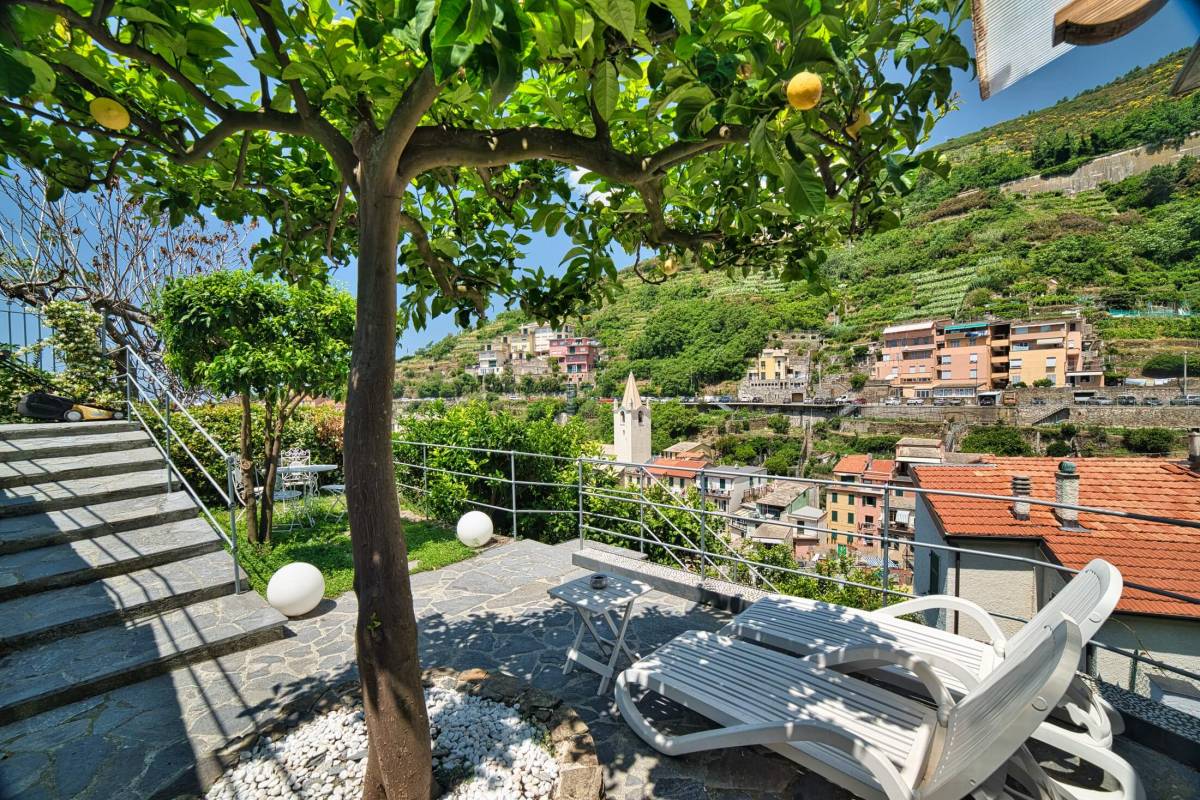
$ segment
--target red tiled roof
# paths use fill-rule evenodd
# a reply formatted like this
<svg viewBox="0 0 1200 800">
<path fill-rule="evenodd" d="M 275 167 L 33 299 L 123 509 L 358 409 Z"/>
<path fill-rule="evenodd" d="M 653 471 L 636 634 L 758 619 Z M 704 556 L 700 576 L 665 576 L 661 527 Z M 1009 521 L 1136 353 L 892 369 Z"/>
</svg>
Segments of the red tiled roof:
<svg viewBox="0 0 1200 800">
<path fill-rule="evenodd" d="M 1040 539 L 1051 557 L 1064 566 L 1078 569 L 1097 556 L 1118 567 L 1126 581 L 1200 598 L 1200 529 L 1080 512 L 1081 531 L 1063 531 L 1050 507 L 1032 505 L 1029 520 L 1018 520 L 1012 516 L 1010 503 L 940 495 L 923 495 L 946 535 L 954 536 Z M 1146 458 L 1074 458 L 1080 477 L 1080 505 L 1135 512 L 1200 522 L 1200 475 L 1170 461 Z M 959 466 L 918 466 L 913 469 L 915 483 L 922 488 L 964 491 L 1010 496 L 1012 475 L 1029 475 L 1034 498 L 1055 500 L 1055 473 L 1061 460 L 1052 458 L 993 458 L 990 464 Z M 1119 611 L 1200 618 L 1200 606 L 1127 587 L 1117 607 Z"/>
<path fill-rule="evenodd" d="M 711 467 L 713 463 L 703 458 L 677 458 L 655 457 L 645 469 L 651 474 L 659 477 L 663 476 L 692 479 L 696 478 L 700 469 Z"/>
<path fill-rule="evenodd" d="M 858 475 L 864 472 L 871 457 L 866 454 L 853 454 L 842 457 L 833 469 L 833 473 L 852 473 Z"/>
<path fill-rule="evenodd" d="M 863 477 L 869 480 L 886 481 L 891 478 L 895 463 L 893 459 L 873 459 L 869 468 L 864 472 Z"/>
</svg>

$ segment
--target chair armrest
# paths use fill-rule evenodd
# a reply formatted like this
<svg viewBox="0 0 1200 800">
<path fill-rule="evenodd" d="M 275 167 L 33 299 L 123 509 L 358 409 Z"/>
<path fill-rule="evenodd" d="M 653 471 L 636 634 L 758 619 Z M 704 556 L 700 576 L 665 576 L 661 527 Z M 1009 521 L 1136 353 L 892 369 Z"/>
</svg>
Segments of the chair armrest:
<svg viewBox="0 0 1200 800">
<path fill-rule="evenodd" d="M 967 599 L 948 595 L 929 595 L 904 601 L 878 609 L 871 613 L 895 617 L 927 610 L 944 609 L 961 612 L 965 614 L 982 627 L 989 643 L 996 650 L 997 654 L 1003 656 L 1007 639 L 995 621 L 987 611 L 977 604 Z"/>
<path fill-rule="evenodd" d="M 640 684 L 634 670 L 630 668 L 617 677 L 614 689 L 615 700 L 622 718 L 642 740 L 660 752 L 670 756 L 679 756 L 695 752 L 732 747 L 807 742 L 823 744 L 837 749 L 865 767 L 879 783 L 889 800 L 913 800 L 912 789 L 889 759 L 868 743 L 825 722 L 784 720 L 761 723 L 747 723 L 677 736 L 663 734 L 653 727 L 638 710 L 629 692 L 629 683 Z"/>
<path fill-rule="evenodd" d="M 933 670 L 935 665 L 959 678 L 969 690 L 979 683 L 977 679 L 960 666 L 945 658 L 932 654 L 920 654 L 882 644 L 848 647 L 808 656 L 803 659 L 824 668 L 843 668 L 839 671 L 853 671 L 885 665 L 899 666 L 915 675 L 925 687 L 938 708 L 937 715 L 939 724 L 944 726 L 947 722 L 950 708 L 955 705 L 955 700 L 946 686 Z"/>
</svg>

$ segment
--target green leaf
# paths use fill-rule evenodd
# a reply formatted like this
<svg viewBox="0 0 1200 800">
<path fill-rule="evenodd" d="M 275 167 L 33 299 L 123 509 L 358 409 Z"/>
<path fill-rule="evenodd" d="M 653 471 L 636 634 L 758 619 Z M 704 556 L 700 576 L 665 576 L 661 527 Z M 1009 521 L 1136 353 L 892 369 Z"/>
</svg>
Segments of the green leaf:
<svg viewBox="0 0 1200 800">
<path fill-rule="evenodd" d="M 11 53 L 12 58 L 29 69 L 33 75 L 33 81 L 27 93 L 32 95 L 45 96 L 53 92 L 56 84 L 55 74 L 51 66 L 40 58 L 26 51 L 16 50 Z"/>
<path fill-rule="evenodd" d="M 691 13 L 686 0 L 659 0 L 659 4 L 665 7 L 673 15 L 683 32 L 690 33 L 691 29 Z"/>
<path fill-rule="evenodd" d="M 583 11 L 581 11 L 575 15 L 575 21 L 574 40 L 577 46 L 583 46 L 592 36 L 595 26 L 595 20 L 591 15 Z"/>
<path fill-rule="evenodd" d="M 826 199 L 823 183 L 812 168 L 786 157 L 779 159 L 788 204 L 795 216 L 810 216 L 818 214 L 824 210 Z"/>
<path fill-rule="evenodd" d="M 112 14 L 115 16 L 120 16 L 130 21 L 156 24 L 166 27 L 170 27 L 169 23 L 146 9 L 138 6 L 133 6 L 121 4 L 114 7 Z"/>
<path fill-rule="evenodd" d="M 619 94 L 619 83 L 617 71 L 611 62 L 605 61 L 594 71 L 592 86 L 592 98 L 601 117 L 605 120 L 609 120 L 616 108 Z"/>
<path fill-rule="evenodd" d="M 587 0 L 588 4 L 599 18 L 622 34 L 626 41 L 633 41 L 637 20 L 636 8 L 634 0 Z"/>
<path fill-rule="evenodd" d="M 20 98 L 28 94 L 36 82 L 36 78 L 33 69 L 18 59 L 15 52 L 11 50 L 4 44 L 0 43 L 0 94 L 6 97 Z"/>
<path fill-rule="evenodd" d="M 467 16 L 470 12 L 470 0 L 443 0 L 437 14 L 432 39 L 432 43 L 435 48 L 443 48 L 452 47 L 465 29 Z"/>
</svg>

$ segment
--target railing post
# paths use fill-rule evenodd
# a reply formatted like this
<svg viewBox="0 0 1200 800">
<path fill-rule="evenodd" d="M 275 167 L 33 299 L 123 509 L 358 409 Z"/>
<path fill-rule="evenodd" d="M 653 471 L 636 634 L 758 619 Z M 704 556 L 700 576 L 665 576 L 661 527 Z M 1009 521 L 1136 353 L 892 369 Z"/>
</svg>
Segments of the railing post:
<svg viewBox="0 0 1200 800">
<path fill-rule="evenodd" d="M 639 478 L 638 487 L 639 502 L 637 504 L 638 510 L 639 534 L 639 539 L 638 543 L 639 553 L 644 553 L 644 545 L 647 534 L 644 515 L 645 513 L 645 504 L 646 500 L 643 488 Z"/>
<path fill-rule="evenodd" d="M 514 540 L 519 539 L 517 504 L 517 488 L 515 470 L 515 451 L 509 450 L 510 470 L 511 503 L 512 523 L 512 533 Z"/>
<path fill-rule="evenodd" d="M 428 495 L 428 482 L 427 477 L 428 473 L 427 460 L 427 443 L 422 443 L 421 448 L 422 456 L 422 460 L 421 464 L 422 468 L 422 493 Z"/>
<path fill-rule="evenodd" d="M 880 531 L 883 554 L 882 559 L 882 577 L 881 581 L 883 590 L 881 599 L 883 604 L 887 605 L 890 582 L 890 548 L 889 537 L 890 515 L 890 485 L 885 482 L 883 490 L 883 500 L 882 519 Z"/>
<path fill-rule="evenodd" d="M 235 469 L 237 468 L 234 456 L 226 456 L 228 506 L 230 529 L 230 534 L 233 562 L 235 594 L 241 592 L 239 563 L 238 558 L 238 544 L 237 525 L 236 521 L 238 500 L 236 493 Z"/>
<path fill-rule="evenodd" d="M 582 458 L 577 456 L 577 492 L 578 514 L 577 520 L 579 543 L 580 549 L 583 548 L 585 539 L 583 523 L 583 494 L 582 487 L 583 479 Z"/>
<path fill-rule="evenodd" d="M 129 354 L 129 348 L 126 344 L 123 355 L 124 360 L 125 404 L 125 416 L 126 420 L 132 420 L 133 416 L 132 411 L 132 374 L 131 376 L 132 363 Z"/>
<path fill-rule="evenodd" d="M 706 519 L 705 498 L 707 494 L 707 476 L 702 468 L 698 473 L 700 489 L 699 538 L 700 560 L 700 582 L 702 587 L 706 577 L 706 562 L 707 558 L 706 535 Z"/>
<path fill-rule="evenodd" d="M 164 447 L 166 459 L 166 488 L 168 493 L 172 491 L 172 471 L 171 442 L 171 405 L 169 393 L 164 389 L 162 394 L 164 410 Z"/>
</svg>

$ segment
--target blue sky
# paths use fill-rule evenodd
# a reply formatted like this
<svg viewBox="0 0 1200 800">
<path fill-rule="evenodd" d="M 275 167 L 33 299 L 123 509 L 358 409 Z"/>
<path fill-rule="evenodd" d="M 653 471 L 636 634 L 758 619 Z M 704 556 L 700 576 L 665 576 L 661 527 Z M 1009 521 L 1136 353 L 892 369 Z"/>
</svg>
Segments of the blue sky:
<svg viewBox="0 0 1200 800">
<path fill-rule="evenodd" d="M 1135 67 L 1151 63 L 1166 54 L 1194 44 L 1200 34 L 1200 5 L 1179 1 L 1171 3 L 1139 29 L 1117 41 L 1103 46 L 1075 48 L 1046 67 L 986 101 L 980 100 L 977 85 L 970 75 L 956 72 L 956 90 L 960 96 L 959 107 L 934 130 L 933 143 L 941 142 L 1055 103 L 1089 88 L 1111 81 Z M 401 334 L 398 353 L 405 354 L 459 329 L 448 316 L 431 321 L 423 331 L 408 330 Z M 570 245 L 568 240 L 535 236 L 535 242 L 527 248 L 529 264 L 541 264 L 552 270 Z M 973 51 L 972 32 L 968 25 L 961 33 Z M 353 283 L 353 269 L 342 271 L 338 278 Z"/>
</svg>

